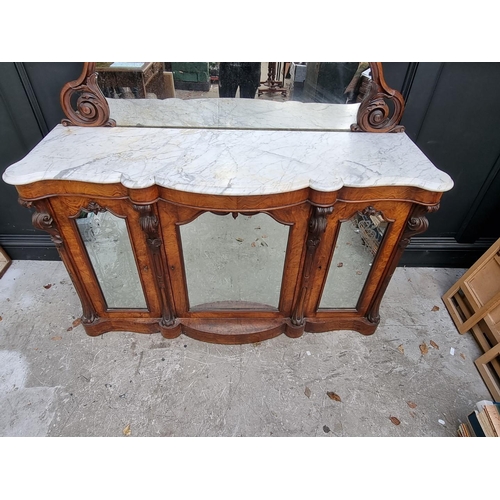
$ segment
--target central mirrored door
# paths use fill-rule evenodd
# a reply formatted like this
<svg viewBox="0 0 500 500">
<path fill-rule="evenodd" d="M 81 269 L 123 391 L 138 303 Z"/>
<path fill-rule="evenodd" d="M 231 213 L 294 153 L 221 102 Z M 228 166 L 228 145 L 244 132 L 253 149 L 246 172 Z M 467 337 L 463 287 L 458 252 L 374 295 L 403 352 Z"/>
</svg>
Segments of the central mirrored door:
<svg viewBox="0 0 500 500">
<path fill-rule="evenodd" d="M 235 219 L 232 214 L 218 215 L 211 213 L 204 213 L 190 223 L 180 226 L 180 231 L 190 309 L 201 309 L 208 305 L 223 308 L 243 308 L 245 304 L 254 309 L 261 305 L 278 309 L 289 231 L 289 227 L 279 223 L 270 216 L 263 213 L 250 216 L 239 214 Z"/>
</svg>

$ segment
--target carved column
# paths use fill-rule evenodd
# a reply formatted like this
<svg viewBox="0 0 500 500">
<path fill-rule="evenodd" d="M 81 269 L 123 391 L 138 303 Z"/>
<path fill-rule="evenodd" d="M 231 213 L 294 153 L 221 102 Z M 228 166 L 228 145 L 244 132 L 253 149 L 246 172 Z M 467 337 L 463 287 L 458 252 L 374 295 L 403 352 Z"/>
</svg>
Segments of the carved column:
<svg viewBox="0 0 500 500">
<path fill-rule="evenodd" d="M 327 217 L 333 213 L 333 207 L 320 207 L 314 206 L 310 217 L 308 231 L 306 246 L 306 253 L 301 282 L 301 286 L 297 300 L 294 307 L 290 323 L 287 326 L 286 334 L 290 337 L 298 337 L 303 334 L 305 325 L 304 310 L 306 300 L 311 284 L 311 275 L 313 267 L 314 258 L 322 236 L 325 231 L 327 223 Z"/>
<path fill-rule="evenodd" d="M 49 203 L 45 200 L 29 201 L 19 198 L 19 203 L 26 208 L 36 208 L 32 216 L 32 223 L 35 228 L 41 230 L 48 232 L 52 240 L 56 247 L 61 258 L 64 263 L 82 304 L 82 323 L 84 326 L 94 324 L 99 318 L 78 272 L 78 269 L 70 255 L 66 249 L 62 238 L 55 222 L 50 214 Z"/>
<path fill-rule="evenodd" d="M 134 205 L 134 209 L 139 212 L 141 228 L 146 235 L 146 240 L 151 260 L 153 264 L 153 269 L 155 276 L 155 281 L 160 299 L 162 310 L 162 317 L 160 321 L 160 326 L 162 334 L 165 338 L 174 338 L 180 335 L 181 329 L 175 318 L 173 310 L 173 302 L 169 286 L 165 282 L 166 273 L 164 267 L 161 255 L 162 240 L 159 235 L 159 221 L 157 217 L 153 212 L 151 205 Z"/>
<path fill-rule="evenodd" d="M 403 253 L 410 242 L 412 237 L 416 235 L 424 232 L 428 229 L 429 223 L 426 217 L 427 213 L 432 213 L 438 211 L 440 204 L 429 206 L 416 205 L 413 209 L 407 222 L 406 227 L 396 248 L 390 263 L 387 268 L 386 274 L 381 283 L 367 314 L 367 318 L 369 322 L 377 325 L 380 320 L 379 309 L 382 298 Z"/>
</svg>

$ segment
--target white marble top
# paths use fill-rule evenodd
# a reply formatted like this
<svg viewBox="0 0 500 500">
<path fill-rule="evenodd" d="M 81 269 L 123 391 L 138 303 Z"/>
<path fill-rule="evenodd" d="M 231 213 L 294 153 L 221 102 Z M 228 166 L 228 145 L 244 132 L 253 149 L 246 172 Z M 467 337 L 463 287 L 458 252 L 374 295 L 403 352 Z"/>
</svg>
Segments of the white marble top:
<svg viewBox="0 0 500 500">
<path fill-rule="evenodd" d="M 351 124 L 355 123 L 359 104 L 339 104 L 305 103 L 294 101 L 279 102 L 259 99 L 209 98 L 183 100 L 176 98 L 162 100 L 154 99 L 107 99 L 110 109 L 110 117 L 115 120 L 118 126 L 137 127 L 135 126 L 186 128 L 221 128 L 298 130 L 349 131 Z"/>
<path fill-rule="evenodd" d="M 191 129 L 109 127 L 65 127 L 58 125 L 23 159 L 7 169 L 2 177 L 6 183 L 22 185 L 38 181 L 59 179 L 107 184 L 120 182 L 128 188 L 144 188 L 155 184 L 182 191 L 221 195 L 254 195 L 282 193 L 309 187 L 319 191 L 335 191 L 344 186 L 357 187 L 386 186 L 411 186 L 441 193 L 452 188 L 453 182 L 447 174 L 437 169 L 404 133 L 387 134 L 339 132 Z"/>
</svg>

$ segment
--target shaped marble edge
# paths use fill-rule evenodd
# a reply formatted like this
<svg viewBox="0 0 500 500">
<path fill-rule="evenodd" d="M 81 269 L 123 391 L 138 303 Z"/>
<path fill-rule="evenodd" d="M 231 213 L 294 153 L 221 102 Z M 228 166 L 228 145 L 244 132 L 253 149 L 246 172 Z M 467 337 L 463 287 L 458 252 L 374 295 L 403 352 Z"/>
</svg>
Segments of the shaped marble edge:
<svg viewBox="0 0 500 500">
<path fill-rule="evenodd" d="M 8 168 L 3 175 L 4 182 L 15 185 L 22 185 L 44 180 L 67 180 L 108 184 L 121 182 L 127 188 L 138 189 L 156 185 L 177 190 L 202 194 L 227 195 L 263 195 L 289 192 L 309 187 L 315 190 L 326 192 L 336 191 L 344 187 L 410 186 L 437 192 L 445 192 L 452 188 L 453 182 L 447 174 L 437 169 L 405 134 L 378 134 L 335 132 L 149 128 L 118 127 L 110 128 L 65 127 L 58 125 L 23 159 Z"/>
</svg>

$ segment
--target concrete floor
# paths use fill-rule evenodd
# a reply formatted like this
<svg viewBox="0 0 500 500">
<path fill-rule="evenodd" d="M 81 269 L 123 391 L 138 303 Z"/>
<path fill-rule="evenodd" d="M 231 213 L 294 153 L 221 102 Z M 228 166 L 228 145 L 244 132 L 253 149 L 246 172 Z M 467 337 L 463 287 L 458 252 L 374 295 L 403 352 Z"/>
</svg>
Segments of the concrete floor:
<svg viewBox="0 0 500 500">
<path fill-rule="evenodd" d="M 380 326 L 372 337 L 345 331 L 305 335 L 297 340 L 283 336 L 257 344 L 230 346 L 206 344 L 184 336 L 168 341 L 159 334 L 108 333 L 96 338 L 87 337 L 81 325 L 71 326 L 81 313 L 79 301 L 63 264 L 59 262 L 15 261 L 0 281 L 0 436 L 125 436 L 163 436 L 455 436 L 458 423 L 466 417 L 477 401 L 491 398 L 473 363 L 480 351 L 470 334 L 459 335 L 439 297 L 462 275 L 463 270 L 447 269 L 398 268 L 382 303 Z M 424 341 L 430 348 L 424 356 L 419 347 Z M 341 401 L 328 398 L 327 392 L 336 392 Z M 396 417 L 401 423 L 396 426 L 389 417 Z M 430 347 L 431 340 L 440 348 Z"/>
</svg>

